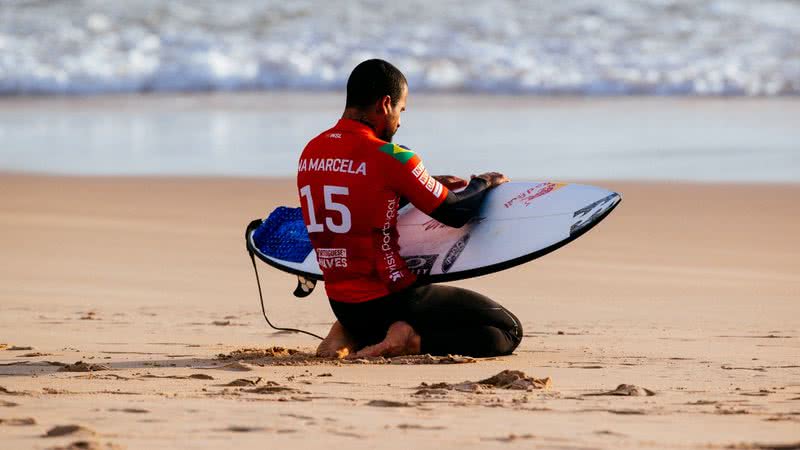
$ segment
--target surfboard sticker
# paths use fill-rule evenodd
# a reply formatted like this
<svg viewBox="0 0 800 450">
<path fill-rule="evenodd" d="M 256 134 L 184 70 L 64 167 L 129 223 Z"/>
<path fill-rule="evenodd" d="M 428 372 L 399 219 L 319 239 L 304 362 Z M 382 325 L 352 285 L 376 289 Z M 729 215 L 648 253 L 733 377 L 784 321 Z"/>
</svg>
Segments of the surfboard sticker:
<svg viewBox="0 0 800 450">
<path fill-rule="evenodd" d="M 442 263 L 442 267 L 441 269 L 442 273 L 447 273 L 451 268 L 463 251 L 469 241 L 470 235 L 471 234 L 467 233 L 462 236 L 447 252 Z"/>
<path fill-rule="evenodd" d="M 604 219 L 621 201 L 620 194 L 597 187 L 575 184 L 541 182 L 535 183 L 514 182 L 504 184 L 488 192 L 478 216 L 458 230 L 441 224 L 410 205 L 403 206 L 398 213 L 398 228 L 400 252 L 410 270 L 429 282 L 443 282 L 479 276 L 510 268 L 545 255 L 578 238 Z M 283 271 L 301 276 L 308 280 L 323 280 L 317 256 L 310 243 L 300 209 L 280 207 L 259 224 L 255 221 L 246 229 L 247 246 L 264 262 Z M 322 253 L 326 264 L 336 264 L 336 251 L 327 251 Z"/>
<path fill-rule="evenodd" d="M 507 201 L 502 205 L 506 208 L 517 207 L 527 207 L 535 200 L 540 197 L 559 189 L 567 184 L 561 183 L 543 182 L 545 183 L 538 183 L 522 191 Z"/>
<path fill-rule="evenodd" d="M 430 274 L 439 255 L 415 255 L 403 257 L 409 270 L 419 276 L 426 276 Z"/>
<path fill-rule="evenodd" d="M 620 197 L 615 192 L 578 210 L 573 213 L 573 217 L 578 219 L 570 228 L 570 236 L 586 225 L 590 223 L 606 210 L 604 206 L 613 201 L 614 199 Z"/>
</svg>

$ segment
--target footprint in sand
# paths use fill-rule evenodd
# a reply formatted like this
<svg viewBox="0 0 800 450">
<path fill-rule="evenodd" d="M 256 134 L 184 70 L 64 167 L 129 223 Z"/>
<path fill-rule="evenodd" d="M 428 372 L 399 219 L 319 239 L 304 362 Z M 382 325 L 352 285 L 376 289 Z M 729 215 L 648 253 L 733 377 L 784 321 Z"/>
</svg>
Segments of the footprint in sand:
<svg viewBox="0 0 800 450">
<path fill-rule="evenodd" d="M 33 347 L 29 346 L 12 346 L 7 348 L 8 351 L 28 351 L 33 350 Z"/>
<path fill-rule="evenodd" d="M 239 362 L 234 362 L 218 367 L 212 367 L 216 369 L 235 371 L 251 371 L 254 369 L 249 366 Z"/>
<path fill-rule="evenodd" d="M 33 418 L 16 418 L 4 419 L 0 418 L 0 425 L 17 426 L 27 426 L 36 424 L 36 420 Z"/>
<path fill-rule="evenodd" d="M 403 402 L 387 400 L 371 400 L 365 405 L 376 407 L 411 407 L 412 405 L 407 402 Z"/>
<path fill-rule="evenodd" d="M 188 379 L 211 380 L 215 380 L 212 376 L 205 374 L 192 374 L 187 376 L 167 375 L 156 375 L 148 373 L 137 377 L 137 379 L 149 379 L 153 378 L 158 379 L 176 379 L 183 380 Z"/>
<path fill-rule="evenodd" d="M 51 354 L 49 353 L 35 352 L 31 352 L 33 353 L 28 353 L 20 355 L 20 357 L 27 358 L 38 357 L 47 356 L 51 356 Z"/>
<path fill-rule="evenodd" d="M 352 432 L 334 429 L 327 429 L 326 431 L 331 434 L 339 436 L 349 437 L 359 439 L 364 439 L 366 436 Z"/>
<path fill-rule="evenodd" d="M 446 391 L 451 390 L 471 393 L 480 392 L 488 388 L 504 389 L 509 390 L 522 390 L 529 391 L 549 388 L 553 385 L 550 377 L 539 379 L 528 376 L 523 372 L 514 370 L 505 370 L 493 376 L 486 379 L 475 382 L 469 381 L 453 384 L 444 383 L 444 382 L 429 384 L 424 382 L 418 386 L 418 391 L 413 395 L 446 395 Z"/>
<path fill-rule="evenodd" d="M 228 432 L 243 433 L 266 431 L 273 431 L 280 434 L 290 433 L 294 433 L 299 430 L 293 429 L 274 429 L 266 427 L 260 426 L 248 426 L 232 425 L 218 431 Z"/>
<path fill-rule="evenodd" d="M 444 397 L 448 395 L 448 389 L 443 388 L 431 387 L 424 387 L 417 390 L 412 396 L 431 397 Z M 431 386 L 436 386 L 435 384 Z"/>
<path fill-rule="evenodd" d="M 520 440 L 527 440 L 536 438 L 533 434 L 526 434 L 518 435 L 512 433 L 507 436 L 486 438 L 481 438 L 481 440 L 489 441 L 508 442 L 512 442 Z"/>
<path fill-rule="evenodd" d="M 403 423 L 403 424 L 396 425 L 398 429 L 407 430 L 443 430 L 447 428 L 443 426 L 428 426 L 416 424 L 407 424 Z"/>
<path fill-rule="evenodd" d="M 513 370 L 505 370 L 489 378 L 476 382 L 479 384 L 492 386 L 500 389 L 523 390 L 546 389 L 552 386 L 552 379 L 548 377 L 542 379 L 538 379 L 528 376 L 524 372 Z"/>
<path fill-rule="evenodd" d="M 696 400 L 698 401 L 688 402 L 685 404 L 690 405 L 715 405 L 719 403 L 720 402 L 715 401 L 705 400 Z"/>
<path fill-rule="evenodd" d="M 0 387 L 0 394 L 11 395 L 29 395 L 24 392 L 10 390 L 1 386 Z"/>
<path fill-rule="evenodd" d="M 42 437 L 57 437 L 71 435 L 75 435 L 92 436 L 96 434 L 92 429 L 78 425 L 60 425 L 52 428 L 45 433 Z"/>
<path fill-rule="evenodd" d="M 26 365 L 31 361 L 14 361 L 16 362 L 6 363 L 0 364 L 0 367 L 13 366 L 22 365 Z"/>
<path fill-rule="evenodd" d="M 186 378 L 191 379 L 211 380 L 215 379 L 211 376 L 206 374 L 191 374 Z"/>
<path fill-rule="evenodd" d="M 263 378 L 259 377 L 254 380 L 242 378 L 234 380 L 228 383 L 215 385 L 215 386 L 228 387 L 250 387 L 258 385 Z"/>
<path fill-rule="evenodd" d="M 289 392 L 295 392 L 297 390 L 289 387 L 281 386 L 274 382 L 268 381 L 267 385 L 254 388 L 255 389 L 245 389 L 244 392 L 260 394 L 271 394 Z"/>
<path fill-rule="evenodd" d="M 299 414 L 289 413 L 283 413 L 285 414 L 280 414 L 281 416 L 288 417 L 300 420 L 311 421 L 315 420 L 315 418 L 313 417 Z"/>
<path fill-rule="evenodd" d="M 143 414 L 148 413 L 151 411 L 145 409 L 135 408 L 125 408 L 121 409 L 111 408 L 113 409 L 109 409 L 109 411 L 116 412 L 120 412 L 138 414 Z"/>
<path fill-rule="evenodd" d="M 619 384 L 617 388 L 611 391 L 583 394 L 585 396 L 651 396 L 656 395 L 654 391 L 634 385 L 628 384 Z"/>
<path fill-rule="evenodd" d="M 594 434 L 602 436 L 619 437 L 619 438 L 626 437 L 626 435 L 621 433 L 616 432 L 609 430 L 598 430 L 593 432 Z"/>
<path fill-rule="evenodd" d="M 102 444 L 98 442 L 94 441 L 76 441 L 71 443 L 66 446 L 61 446 L 51 447 L 47 450 L 120 450 L 124 449 L 124 447 L 111 443 Z"/>
<path fill-rule="evenodd" d="M 232 425 L 220 431 L 227 431 L 240 433 L 253 432 L 264 431 L 268 431 L 269 429 L 265 427 L 238 426 Z"/>
<path fill-rule="evenodd" d="M 65 365 L 58 369 L 59 372 L 90 372 L 106 370 L 110 370 L 112 368 L 107 365 L 86 363 L 82 361 L 78 361 L 77 363 Z"/>
</svg>

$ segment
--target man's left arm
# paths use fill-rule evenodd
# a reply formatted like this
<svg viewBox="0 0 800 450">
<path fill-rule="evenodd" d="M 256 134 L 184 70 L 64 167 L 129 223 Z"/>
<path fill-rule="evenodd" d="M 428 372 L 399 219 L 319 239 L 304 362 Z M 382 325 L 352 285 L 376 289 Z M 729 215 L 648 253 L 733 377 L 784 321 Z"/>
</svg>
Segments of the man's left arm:
<svg viewBox="0 0 800 450">
<path fill-rule="evenodd" d="M 451 191 L 465 188 L 468 184 L 467 180 L 451 175 L 436 175 L 432 177 L 438 181 L 443 185 L 449 190 Z M 408 199 L 404 197 L 400 197 L 399 206 L 401 208 L 409 203 L 410 203 Z"/>
</svg>

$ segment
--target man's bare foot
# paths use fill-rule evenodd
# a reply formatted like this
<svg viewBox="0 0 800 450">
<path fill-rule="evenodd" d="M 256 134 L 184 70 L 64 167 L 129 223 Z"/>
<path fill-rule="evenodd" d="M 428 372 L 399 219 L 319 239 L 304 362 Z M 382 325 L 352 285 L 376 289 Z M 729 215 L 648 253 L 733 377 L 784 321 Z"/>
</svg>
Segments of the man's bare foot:
<svg viewBox="0 0 800 450">
<path fill-rule="evenodd" d="M 336 321 L 331 328 L 325 339 L 321 342 L 316 351 L 316 355 L 322 357 L 333 357 L 342 358 L 350 354 L 357 348 L 357 344 L 354 339 L 350 336 L 340 322 Z"/>
<path fill-rule="evenodd" d="M 421 338 L 409 324 L 403 321 L 399 321 L 392 324 L 389 328 L 383 341 L 372 346 L 368 346 L 349 356 L 350 358 L 371 357 L 383 356 L 388 357 L 419 354 L 421 347 Z"/>
</svg>

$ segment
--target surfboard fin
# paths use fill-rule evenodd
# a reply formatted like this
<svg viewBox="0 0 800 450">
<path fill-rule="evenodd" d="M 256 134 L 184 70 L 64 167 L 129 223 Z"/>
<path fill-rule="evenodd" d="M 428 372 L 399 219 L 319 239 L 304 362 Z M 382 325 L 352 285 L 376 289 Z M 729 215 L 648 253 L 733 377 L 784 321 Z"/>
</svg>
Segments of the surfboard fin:
<svg viewBox="0 0 800 450">
<path fill-rule="evenodd" d="M 316 280 L 306 278 L 302 276 L 297 276 L 297 286 L 293 293 L 295 297 L 302 298 L 309 296 L 313 291 L 316 285 Z"/>
</svg>

